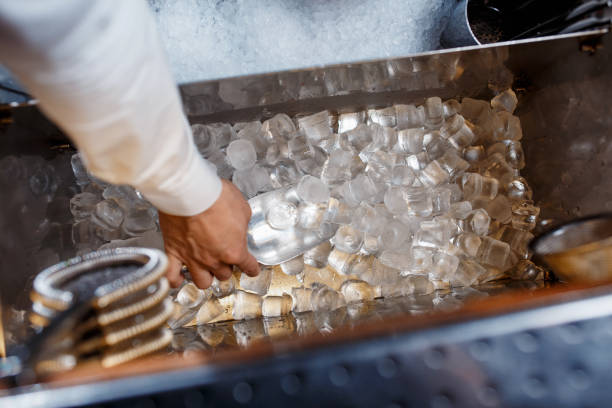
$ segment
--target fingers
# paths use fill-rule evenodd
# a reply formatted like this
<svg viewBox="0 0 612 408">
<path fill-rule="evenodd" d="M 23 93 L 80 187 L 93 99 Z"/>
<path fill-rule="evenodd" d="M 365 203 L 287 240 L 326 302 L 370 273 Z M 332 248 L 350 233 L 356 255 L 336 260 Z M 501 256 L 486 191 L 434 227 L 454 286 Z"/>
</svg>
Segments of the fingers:
<svg viewBox="0 0 612 408">
<path fill-rule="evenodd" d="M 232 274 L 232 270 L 230 266 L 226 264 L 222 264 L 212 271 L 215 276 L 221 281 L 224 281 L 230 278 Z"/>
<path fill-rule="evenodd" d="M 183 277 L 181 273 L 182 263 L 180 260 L 171 254 L 167 254 L 168 261 L 168 265 L 166 273 L 166 276 L 169 282 L 172 287 L 179 287 L 183 280 Z"/>
<path fill-rule="evenodd" d="M 213 278 L 212 274 L 208 270 L 195 266 L 189 266 L 189 270 L 193 281 L 195 285 L 202 289 L 208 288 L 212 284 Z"/>
<path fill-rule="evenodd" d="M 260 271 L 258 262 L 255 259 L 249 252 L 245 250 L 244 260 L 236 264 L 239 268 L 249 276 L 253 277 L 258 275 Z"/>
</svg>

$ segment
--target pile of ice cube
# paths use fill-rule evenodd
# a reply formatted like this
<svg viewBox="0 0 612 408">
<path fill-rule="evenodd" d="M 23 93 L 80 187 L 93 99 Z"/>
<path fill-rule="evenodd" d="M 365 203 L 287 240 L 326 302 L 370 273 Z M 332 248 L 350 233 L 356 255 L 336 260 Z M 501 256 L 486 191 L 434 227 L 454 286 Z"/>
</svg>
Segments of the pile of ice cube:
<svg viewBox="0 0 612 408">
<path fill-rule="evenodd" d="M 222 178 L 231 179 L 247 199 L 277 189 L 294 188 L 300 203 L 279 201 L 267 209 L 266 220 L 274 229 L 295 228 L 317 232 L 325 242 L 276 268 L 265 267 L 256 279 L 237 274 L 226 282 L 214 281 L 212 289 L 200 291 L 192 285 L 184 289 L 191 294 L 183 303 L 176 297 L 177 313 L 171 324 L 175 328 L 195 320 L 201 324 L 225 318 L 244 319 L 295 312 L 333 310 L 348 303 L 400 295 L 430 293 L 436 290 L 470 286 L 501 278 L 542 279 L 544 271 L 530 261 L 528 246 L 540 209 L 532 204 L 532 190 L 519 172 L 525 165 L 521 143 L 522 133 L 519 118 L 513 115 L 518 99 L 510 88 L 488 101 L 467 98 L 444 101 L 437 97 L 428 98 L 423 105 L 396 105 L 381 109 L 336 114 L 328 111 L 293 118 L 281 113 L 263 122 L 194 124 L 192 128 L 197 148 Z M 75 155 L 72 165 L 84 191 L 72 199 L 71 206 L 75 219 L 75 242 L 89 242 L 79 237 L 83 231 L 98 240 L 116 245 L 131 244 L 129 237 L 159 236 L 154 210 L 133 189 L 92 182 Z M 294 279 L 283 287 L 283 293 L 270 294 L 269 289 L 281 273 Z M 328 280 L 312 278 L 322 267 L 334 276 Z"/>
<path fill-rule="evenodd" d="M 233 317 L 237 319 L 277 315 L 280 311 L 331 310 L 351 302 L 459 287 L 467 287 L 501 278 L 538 279 L 543 278 L 543 270 L 531 262 L 528 247 L 540 211 L 531 201 L 532 191 L 519 172 L 525 165 L 521 144 L 522 132 L 519 119 L 513 115 L 517 102 L 516 96 L 510 88 L 489 102 L 468 98 L 443 102 L 437 97 L 428 98 L 422 106 L 404 105 L 336 115 L 327 111 L 292 119 L 283 113 L 262 122 L 238 123 L 230 129 L 229 125 L 193 125 L 196 142 L 204 156 L 214 163 L 221 177 L 231 178 L 247 199 L 275 189 L 294 188 L 301 204 L 281 200 L 267 209 L 266 220 L 274 229 L 297 228 L 316 232 L 328 241 L 279 266 L 283 274 L 297 277 L 295 286 L 286 289 L 291 298 L 264 297 L 273 279 L 273 268 L 265 268 L 258 278 L 240 277 L 233 290 Z M 316 281 L 309 286 L 302 284 L 314 268 L 330 267 L 343 283 L 335 290 L 328 283 Z M 267 305 L 274 300 L 274 313 Z"/>
<path fill-rule="evenodd" d="M 131 246 L 148 247 L 163 249 L 163 243 L 159 229 L 157 211 L 139 192 L 129 186 L 108 184 L 96 178 L 87 172 L 79 153 L 75 153 L 71 159 L 72 169 L 81 192 L 73 196 L 70 201 L 70 210 L 73 216 L 72 239 L 78 255 L 100 249 Z"/>
</svg>

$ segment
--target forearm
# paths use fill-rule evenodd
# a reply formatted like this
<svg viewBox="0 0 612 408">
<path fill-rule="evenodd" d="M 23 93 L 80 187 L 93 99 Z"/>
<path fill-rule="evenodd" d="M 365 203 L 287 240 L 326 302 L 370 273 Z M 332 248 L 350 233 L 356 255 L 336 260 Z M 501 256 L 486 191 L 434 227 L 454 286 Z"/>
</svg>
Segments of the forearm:
<svg viewBox="0 0 612 408">
<path fill-rule="evenodd" d="M 194 146 L 190 129 L 181 110 L 179 96 L 155 30 L 154 22 L 144 1 L 117 1 L 61 0 L 49 7 L 49 0 L 39 13 L 35 8 L 8 0 L 0 2 L 0 35 L 3 39 L 0 48 L 0 58 L 39 100 L 41 107 L 72 139 L 81 152 L 90 171 L 99 178 L 113 183 L 133 185 L 162 211 L 177 215 L 194 215 L 207 209 L 220 196 L 221 184 L 213 169 L 204 162 Z M 59 29 L 54 21 L 62 23 Z"/>
</svg>

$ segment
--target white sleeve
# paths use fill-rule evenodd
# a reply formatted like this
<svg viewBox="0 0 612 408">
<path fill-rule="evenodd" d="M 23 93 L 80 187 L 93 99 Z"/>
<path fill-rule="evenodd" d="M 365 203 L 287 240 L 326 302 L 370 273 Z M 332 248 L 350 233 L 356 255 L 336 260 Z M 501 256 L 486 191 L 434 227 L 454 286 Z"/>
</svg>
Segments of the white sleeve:
<svg viewBox="0 0 612 408">
<path fill-rule="evenodd" d="M 215 202 L 221 191 L 221 182 L 211 167 L 200 156 L 193 142 L 191 130 L 181 109 L 180 99 L 157 34 L 153 18 L 144 0 L 30 0 L 26 2 L 0 0 L 0 61 L 10 69 L 39 101 L 41 109 L 69 135 L 81 152 L 90 171 L 96 176 L 111 183 L 132 185 L 140 191 L 159 209 L 170 214 L 188 216 L 204 211 Z"/>
</svg>

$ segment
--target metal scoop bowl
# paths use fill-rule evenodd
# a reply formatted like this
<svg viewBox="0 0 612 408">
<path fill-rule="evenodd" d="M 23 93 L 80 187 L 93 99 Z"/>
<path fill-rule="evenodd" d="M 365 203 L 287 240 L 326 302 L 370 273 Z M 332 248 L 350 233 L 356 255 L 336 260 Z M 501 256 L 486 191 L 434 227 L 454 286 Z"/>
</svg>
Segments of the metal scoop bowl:
<svg viewBox="0 0 612 408">
<path fill-rule="evenodd" d="M 577 281 L 612 281 L 612 213 L 606 213 L 582 218 L 563 224 L 548 231 L 538 237 L 531 242 L 530 246 L 536 256 L 549 266 L 560 279 L 568 282 Z"/>
</svg>

